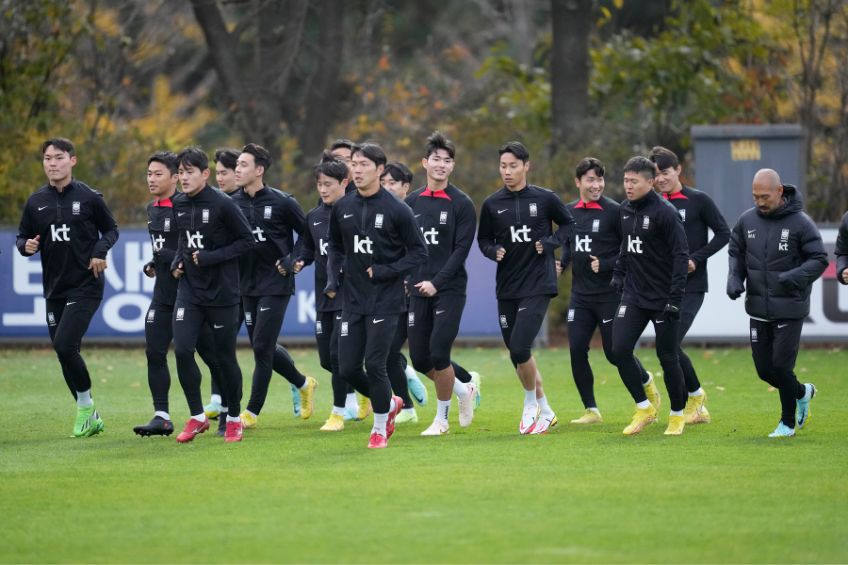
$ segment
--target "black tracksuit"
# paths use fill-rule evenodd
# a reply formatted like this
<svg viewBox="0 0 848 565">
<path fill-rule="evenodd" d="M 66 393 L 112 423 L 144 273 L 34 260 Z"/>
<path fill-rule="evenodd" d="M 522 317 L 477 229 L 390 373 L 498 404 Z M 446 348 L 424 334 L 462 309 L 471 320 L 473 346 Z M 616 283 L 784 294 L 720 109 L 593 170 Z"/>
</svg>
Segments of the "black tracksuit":
<svg viewBox="0 0 848 565">
<path fill-rule="evenodd" d="M 781 419 L 786 426 L 794 429 L 796 400 L 804 396 L 805 388 L 798 380 L 794 372 L 804 318 L 809 314 L 812 284 L 824 271 L 829 263 L 818 228 L 804 211 L 802 199 L 795 186 L 784 185 L 784 205 L 767 216 L 754 207 L 743 213 L 731 233 L 727 292 L 731 299 L 736 299 L 745 291 L 745 308 L 751 318 L 750 335 L 753 358 L 759 377 L 779 390 L 782 408 Z"/>
<path fill-rule="evenodd" d="M 848 212 L 842 218 L 839 229 L 835 247 L 836 263 L 836 277 L 840 284 L 848 284 L 843 280 L 842 276 L 846 268 L 848 268 Z"/>
<path fill-rule="evenodd" d="M 704 295 L 708 290 L 707 260 L 728 243 L 730 234 L 729 228 L 714 202 L 708 195 L 691 187 L 684 186 L 676 193 L 661 195 L 677 209 L 683 223 L 689 251 L 689 259 L 695 263 L 696 269 L 688 274 L 684 296 L 681 304 L 679 338 L 681 344 L 692 325 L 697 314 L 704 300 Z M 700 383 L 691 361 L 681 347 L 677 350 L 688 392 L 696 392 L 700 387 Z M 713 236 L 710 240 L 708 230 L 713 230 Z"/>
<path fill-rule="evenodd" d="M 678 357 L 679 341 L 678 336 L 679 316 L 665 313 L 666 305 L 679 308 L 683 298 L 689 255 L 684 227 L 676 209 L 652 190 L 638 200 L 622 202 L 620 209 L 622 232 L 622 247 L 613 274 L 613 284 L 623 286 L 622 300 L 613 323 L 613 352 L 621 377 L 636 403 L 646 400 L 639 368 L 633 359 L 633 351 L 640 336 L 649 321 L 653 322 L 656 334 L 656 352 L 662 366 L 672 411 L 682 411 L 686 402 L 686 389 Z"/>
<path fill-rule="evenodd" d="M 465 261 L 475 238 L 476 226 L 476 215 L 473 203 L 467 195 L 451 183 L 443 190 L 433 191 L 425 187 L 417 190 L 407 197 L 406 202 L 412 209 L 428 248 L 428 259 L 409 277 L 410 301 L 410 310 L 407 321 L 411 361 L 417 371 L 426 374 L 434 369 L 439 371 L 447 369 L 451 364 L 451 349 L 458 333 L 466 296 L 467 276 Z M 423 281 L 430 281 L 437 290 L 436 296 L 426 297 L 420 294 L 414 285 Z"/>
<path fill-rule="evenodd" d="M 230 196 L 238 205 L 250 225 L 256 244 L 251 252 L 241 255 L 239 259 L 240 286 L 242 311 L 254 353 L 255 367 L 247 410 L 256 415 L 260 414 L 266 399 L 273 369 L 278 367 L 286 369 L 280 373 L 299 389 L 306 379 L 295 367 L 288 352 L 277 343 L 289 300 L 294 291 L 294 274 L 292 270 L 292 256 L 295 246 L 294 234 L 303 235 L 305 226 L 305 219 L 299 204 L 291 195 L 264 185 L 252 198 L 244 188 L 237 189 Z M 282 276 L 276 267 L 277 260 L 285 267 L 287 274 Z M 281 356 L 284 361 L 280 367 Z"/>
<path fill-rule="evenodd" d="M 81 341 L 103 297 L 105 274 L 95 277 L 89 267 L 91 258 L 106 259 L 108 252 L 118 239 L 118 227 L 101 194 L 80 181 L 74 179 L 61 192 L 51 185 L 44 186 L 30 196 L 25 204 L 16 240 L 17 249 L 24 256 L 30 256 L 25 250 L 26 240 L 40 236 L 39 246 L 49 334 L 60 363 L 65 381 L 72 395 L 89 390 L 91 386 L 90 376 L 86 365 L 80 354 Z"/>
<path fill-rule="evenodd" d="M 200 388 L 200 373 L 194 358 L 194 351 L 203 325 L 211 324 L 215 347 L 221 367 L 229 417 L 238 417 L 240 410 L 242 375 L 236 357 L 236 339 L 239 327 L 239 308 L 240 298 L 238 257 L 253 250 L 255 244 L 250 226 L 234 201 L 224 193 L 207 185 L 192 197 L 179 193 L 173 200 L 176 223 L 179 231 L 178 250 L 171 265 L 172 270 L 181 267 L 184 272 L 178 283 L 177 298 L 174 309 L 174 344 L 179 378 L 187 399 L 191 415 L 203 413 Z M 193 262 L 193 253 L 198 253 L 198 265 Z"/>
<path fill-rule="evenodd" d="M 343 309 L 339 329 L 340 374 L 350 383 L 364 361 L 373 408 L 376 413 L 387 413 L 390 407 L 391 389 L 386 370 L 386 362 L 399 317 L 406 309 L 404 276 L 427 260 L 427 247 L 410 208 L 381 186 L 375 194 L 364 198 L 358 191 L 347 194 L 335 203 L 330 214 L 328 281 L 325 290 L 339 291 L 340 286 L 339 271 L 344 270 Z M 373 276 L 367 275 L 370 267 Z"/>
<path fill-rule="evenodd" d="M 506 252 L 502 260 L 497 263 L 496 292 L 498 300 L 499 320 L 503 339 L 509 349 L 512 363 L 516 366 L 529 360 L 533 341 L 537 336 L 547 310 L 550 298 L 557 295 L 556 272 L 554 250 L 546 246 L 542 254 L 536 253 L 535 242 L 549 240 L 553 235 L 552 222 L 561 227 L 571 225 L 574 220 L 563 202 L 554 192 L 530 184 L 516 192 L 503 187 L 485 200 L 481 209 L 478 233 L 478 243 L 483 255 L 495 261 L 498 249 L 503 248 Z"/>
</svg>

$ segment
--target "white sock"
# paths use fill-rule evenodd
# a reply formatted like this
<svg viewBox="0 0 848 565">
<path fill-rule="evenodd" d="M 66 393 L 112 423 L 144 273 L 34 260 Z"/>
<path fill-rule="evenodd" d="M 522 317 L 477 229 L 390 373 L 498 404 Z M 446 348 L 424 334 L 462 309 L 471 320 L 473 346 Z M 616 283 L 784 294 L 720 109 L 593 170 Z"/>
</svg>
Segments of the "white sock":
<svg viewBox="0 0 848 565">
<path fill-rule="evenodd" d="M 705 392 L 704 392 L 703 388 L 699 387 L 696 391 L 692 392 L 689 392 L 688 395 L 690 397 L 695 397 L 704 395 Z"/>
<path fill-rule="evenodd" d="M 237 416 L 235 417 L 227 415 L 226 418 L 226 422 L 239 422 L 240 420 L 241 419 Z"/>
<path fill-rule="evenodd" d="M 222 406 L 220 410 L 220 413 L 223 414 L 227 414 L 228 410 L 228 407 L 224 406 Z"/>
<path fill-rule="evenodd" d="M 397 408 L 397 406 L 394 397 L 392 397 L 390 401 L 390 408 L 389 412 L 394 412 Z"/>
<path fill-rule="evenodd" d="M 353 392 L 346 395 L 345 407 L 354 410 L 358 410 L 358 403 L 356 395 L 357 393 Z"/>
<path fill-rule="evenodd" d="M 83 408 L 92 407 L 93 403 L 91 396 L 91 389 L 84 391 L 77 391 L 77 406 Z"/>
<path fill-rule="evenodd" d="M 531 390 L 525 390 L 525 394 L 524 405 L 527 406 L 538 404 L 536 397 L 535 387 Z"/>
<path fill-rule="evenodd" d="M 587 409 L 587 410 L 591 411 L 599 415 L 600 415 L 599 409 L 596 407 L 591 407 Z"/>
<path fill-rule="evenodd" d="M 681 410 L 671 410 L 670 412 L 670 416 L 681 416 L 683 415 L 683 411 Z"/>
<path fill-rule="evenodd" d="M 309 379 L 307 378 L 306 378 L 303 385 L 298 389 L 303 390 L 307 389 L 309 383 Z"/>
<path fill-rule="evenodd" d="M 345 412 L 345 408 L 343 407 L 338 407 L 334 406 L 332 410 L 332 415 L 344 416 Z"/>
<path fill-rule="evenodd" d="M 542 396 L 542 397 L 537 399 L 537 403 L 539 404 L 541 412 L 546 413 L 551 413 L 553 412 L 548 403 L 546 396 Z"/>
<path fill-rule="evenodd" d="M 441 422 L 447 423 L 450 410 L 451 406 L 451 400 L 444 401 L 440 400 L 437 400 L 437 405 L 436 420 L 443 421 Z"/>
<path fill-rule="evenodd" d="M 200 414 L 196 415 L 192 415 L 191 418 L 199 422 L 204 422 L 208 419 L 205 415 L 205 413 L 201 412 Z"/>
<path fill-rule="evenodd" d="M 249 414 L 255 418 L 259 417 L 257 416 L 259 415 L 255 414 L 248 410 L 243 411 Z"/>
<path fill-rule="evenodd" d="M 417 375 L 413 368 L 409 365 L 408 364 L 404 370 L 406 376 L 408 380 L 414 379 L 418 376 Z"/>
<path fill-rule="evenodd" d="M 170 417 L 168 412 L 164 411 L 155 411 L 154 416 L 157 416 L 165 420 L 170 420 Z"/>
<path fill-rule="evenodd" d="M 651 406 L 651 403 L 647 400 L 646 400 L 636 404 L 637 408 L 640 409 L 646 409 Z"/>
<path fill-rule="evenodd" d="M 468 394 L 468 389 L 465 383 L 462 383 L 459 379 L 455 378 L 453 386 L 453 393 L 459 397 L 465 398 Z"/>
<path fill-rule="evenodd" d="M 382 414 L 374 413 L 374 424 L 372 429 L 372 433 L 377 433 L 386 437 L 387 433 L 386 428 L 388 417 L 388 413 Z"/>
<path fill-rule="evenodd" d="M 653 381 L 653 377 L 651 373 L 645 373 L 648 375 L 648 379 L 642 383 L 644 385 L 642 386 L 647 386 L 649 384 Z"/>
<path fill-rule="evenodd" d="M 804 392 L 803 400 L 810 400 L 812 397 L 812 392 L 813 388 L 811 384 L 804 383 L 805 390 L 805 394 Z"/>
<path fill-rule="evenodd" d="M 222 398 L 221 395 L 217 394 L 212 394 L 210 398 L 210 403 L 215 404 L 219 404 L 219 406 L 222 402 Z"/>
</svg>

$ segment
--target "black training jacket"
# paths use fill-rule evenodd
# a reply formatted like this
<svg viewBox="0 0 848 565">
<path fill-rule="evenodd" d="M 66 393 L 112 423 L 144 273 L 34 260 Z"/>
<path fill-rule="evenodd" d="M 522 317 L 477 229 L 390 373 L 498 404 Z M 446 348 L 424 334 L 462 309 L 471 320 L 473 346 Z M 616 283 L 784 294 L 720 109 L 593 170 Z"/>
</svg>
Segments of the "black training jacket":
<svg viewBox="0 0 848 565">
<path fill-rule="evenodd" d="M 228 306 L 240 303 L 238 257 L 253 250 L 255 243 L 250 226 L 237 205 L 226 193 L 208 186 L 191 198 L 180 192 L 173 199 L 175 217 L 179 233 L 178 249 L 171 267 L 173 271 L 182 262 L 184 274 L 179 280 L 177 298 L 191 304 L 207 306 Z M 195 251 L 199 251 L 199 266 L 193 263 L 192 256 Z"/>
<path fill-rule="evenodd" d="M 16 247 L 23 256 L 30 256 L 25 251 L 26 240 L 40 236 L 39 250 L 43 274 L 43 294 L 46 299 L 77 298 L 93 298 L 102 299 L 105 279 L 105 272 L 97 279 L 88 268 L 92 258 L 106 259 L 108 252 L 119 238 L 118 227 L 101 194 L 79 180 L 74 180 L 61 192 L 49 185 L 44 186 L 30 196 L 25 204 L 17 235 Z"/>
<path fill-rule="evenodd" d="M 636 201 L 623 200 L 620 207 L 622 239 L 620 255 L 612 277 L 624 281 L 622 303 L 631 304 L 643 309 L 661 311 L 667 303 L 680 307 L 686 283 L 689 254 L 684 227 L 677 210 L 653 191 Z"/>
<path fill-rule="evenodd" d="M 507 251 L 503 259 L 497 263 L 496 286 L 497 299 L 505 300 L 536 296 L 556 296 L 557 290 L 554 249 L 546 247 L 543 254 L 538 254 L 534 242 L 548 240 L 553 234 L 552 222 L 560 226 L 568 226 L 575 221 L 562 201 L 553 191 L 533 185 L 529 185 L 514 193 L 504 186 L 485 200 L 481 209 L 478 233 L 478 244 L 483 254 L 494 261 L 498 250 L 501 246 Z"/>
<path fill-rule="evenodd" d="M 341 310 L 342 304 L 340 293 L 331 300 L 323 291 L 327 285 L 327 270 L 330 216 L 333 207 L 322 202 L 306 214 L 306 228 L 297 247 L 297 255 L 293 261 L 304 261 L 304 267 L 315 262 L 314 274 L 315 302 L 316 312 L 332 312 Z M 342 274 L 338 274 L 338 279 L 341 283 Z"/>
<path fill-rule="evenodd" d="M 148 224 L 148 230 L 151 240 L 153 255 L 151 263 L 154 267 L 156 274 L 152 302 L 172 306 L 175 302 L 177 293 L 178 281 L 171 275 L 171 265 L 174 259 L 178 245 L 179 231 L 176 224 L 172 197 L 152 202 L 147 206 Z"/>
<path fill-rule="evenodd" d="M 425 187 L 418 189 L 407 197 L 406 202 L 412 209 L 416 220 L 422 232 L 428 251 L 428 260 L 409 276 L 410 291 L 413 295 L 421 296 L 414 285 L 422 281 L 430 281 L 434 286 L 440 295 L 465 295 L 468 277 L 465 267 L 465 262 L 475 238 L 476 228 L 476 214 L 473 203 L 465 193 L 453 185 L 449 184 L 445 189 L 434 192 Z"/>
<path fill-rule="evenodd" d="M 752 317 L 768 321 L 805 318 L 809 314 L 812 283 L 822 275 L 828 264 L 827 255 L 819 232 L 815 224 L 803 210 L 803 201 L 795 186 L 784 185 L 784 205 L 772 214 L 764 215 L 755 207 L 742 213 L 732 232 L 729 250 L 729 268 L 727 292 L 731 298 L 738 297 L 744 290 L 746 312 Z"/>
<path fill-rule="evenodd" d="M 693 188 L 685 186 L 677 193 L 671 195 L 665 194 L 661 195 L 676 208 L 683 222 L 689 251 L 689 257 L 696 265 L 696 270 L 688 274 L 685 292 L 691 293 L 708 291 L 707 259 L 729 243 L 730 230 L 726 222 L 713 201 L 706 193 Z M 714 234 L 712 238 L 708 240 L 708 228 L 712 230 Z"/>
<path fill-rule="evenodd" d="M 241 296 L 285 296 L 293 294 L 295 285 L 292 269 L 292 255 L 295 245 L 294 232 L 300 236 L 304 233 L 305 221 L 302 209 L 292 196 L 275 188 L 264 186 L 252 198 L 242 186 L 231 194 L 231 198 L 236 202 L 249 223 L 256 244 L 250 252 L 242 254 L 239 258 L 240 288 Z M 280 274 L 276 265 L 279 259 L 288 273 L 284 276 Z"/>
<path fill-rule="evenodd" d="M 842 218 L 839 229 L 835 247 L 836 263 L 836 272 L 837 280 L 842 284 L 848 284 L 843 281 L 842 276 L 843 271 L 848 267 L 848 212 Z"/>
<path fill-rule="evenodd" d="M 563 242 L 561 262 L 564 270 L 570 262 L 572 266 L 572 285 L 571 304 L 576 307 L 588 307 L 597 302 L 619 302 L 620 296 L 610 285 L 615 264 L 619 254 L 622 240 L 619 204 L 610 198 L 603 196 L 598 201 L 586 204 L 579 200 L 571 202 L 567 206 L 575 221 L 571 229 L 565 230 L 565 238 Z M 600 262 L 599 273 L 592 271 L 590 255 L 598 258 Z"/>
<path fill-rule="evenodd" d="M 338 274 L 340 265 L 344 273 L 343 310 L 350 313 L 388 315 L 406 312 L 404 276 L 427 260 L 427 247 L 410 208 L 382 187 L 373 195 L 364 198 L 358 191 L 349 193 L 336 202 L 330 215 L 328 278 L 326 289 L 338 292 L 341 285 Z M 368 277 L 368 267 L 373 269 L 373 278 Z"/>
</svg>

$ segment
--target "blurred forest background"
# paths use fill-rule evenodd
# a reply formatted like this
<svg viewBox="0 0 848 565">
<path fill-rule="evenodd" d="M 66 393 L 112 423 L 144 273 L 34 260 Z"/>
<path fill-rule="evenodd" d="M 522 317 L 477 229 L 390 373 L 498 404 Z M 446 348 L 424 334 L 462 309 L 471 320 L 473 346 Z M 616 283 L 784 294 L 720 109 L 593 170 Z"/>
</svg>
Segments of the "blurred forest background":
<svg viewBox="0 0 848 565">
<path fill-rule="evenodd" d="M 38 146 L 45 137 L 63 135 L 76 142 L 79 160 L 75 175 L 104 192 L 121 225 L 140 225 L 148 198 L 145 179 L 146 159 L 153 150 L 199 144 L 211 155 L 216 148 L 259 141 L 276 156 L 268 182 L 296 195 L 306 210 L 314 202 L 311 166 L 333 137 L 379 140 L 393 159 L 409 162 L 420 183 L 424 138 L 437 127 L 458 143 L 457 165 L 453 180 L 479 202 L 499 186 L 496 148 L 507 139 L 520 139 L 530 147 L 533 163 L 530 180 L 574 199 L 573 168 L 579 158 L 592 154 L 607 163 L 609 195 L 620 197 L 620 169 L 627 158 L 662 143 L 687 158 L 686 171 L 692 173 L 689 130 L 692 124 L 800 122 L 806 129 L 808 209 L 817 220 L 836 221 L 848 205 L 848 4 L 843 0 L 404 0 L 134 0 L 0 0 L 0 223 L 16 225 L 24 199 L 44 181 Z"/>
</svg>

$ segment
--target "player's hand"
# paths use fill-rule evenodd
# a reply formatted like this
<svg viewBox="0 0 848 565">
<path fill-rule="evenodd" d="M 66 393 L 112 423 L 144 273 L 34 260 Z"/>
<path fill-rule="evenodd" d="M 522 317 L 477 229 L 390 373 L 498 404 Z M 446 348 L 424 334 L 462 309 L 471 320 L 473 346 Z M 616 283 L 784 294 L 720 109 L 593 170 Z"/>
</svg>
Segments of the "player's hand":
<svg viewBox="0 0 848 565">
<path fill-rule="evenodd" d="M 431 297 L 437 294 L 437 290 L 430 281 L 422 281 L 414 285 L 421 295 L 427 297 Z"/>
<path fill-rule="evenodd" d="M 496 252 L 496 256 L 495 261 L 499 262 L 503 259 L 506 253 L 506 251 L 504 247 L 499 247 L 497 251 Z"/>
<path fill-rule="evenodd" d="M 600 268 L 600 262 L 598 258 L 594 256 L 590 255 L 589 254 L 590 262 L 590 266 L 592 270 L 594 273 L 598 273 Z"/>
<path fill-rule="evenodd" d="M 680 319 L 680 308 L 674 304 L 668 303 L 664 306 L 663 314 L 667 319 L 675 321 Z"/>
<path fill-rule="evenodd" d="M 40 244 L 40 235 L 36 235 L 33 239 L 27 239 L 25 243 L 25 252 L 30 255 L 34 254 L 38 251 Z"/>
<path fill-rule="evenodd" d="M 150 278 L 155 278 L 156 275 L 154 263 L 150 262 L 146 264 L 145 264 L 143 268 L 143 271 L 146 276 Z"/>
<path fill-rule="evenodd" d="M 293 267 L 293 271 L 296 275 L 297 274 L 301 271 L 304 265 L 304 261 L 300 260 L 299 260 L 294 263 Z"/>
<path fill-rule="evenodd" d="M 192 261 L 195 265 L 199 266 L 199 263 L 200 251 L 198 250 L 192 253 Z"/>
<path fill-rule="evenodd" d="M 172 271 L 172 275 L 175 279 L 179 279 L 184 273 L 184 266 L 182 262 L 180 262 L 177 267 L 177 268 Z"/>
<path fill-rule="evenodd" d="M 560 260 L 555 260 L 555 267 L 557 276 L 559 276 L 562 274 L 563 270 L 562 264 Z"/>
<path fill-rule="evenodd" d="M 325 295 L 331 300 L 335 298 L 337 294 L 335 291 L 325 291 Z"/>
<path fill-rule="evenodd" d="M 688 262 L 688 273 L 691 273 L 695 271 L 697 267 L 695 262 L 694 261 L 690 259 Z"/>
<path fill-rule="evenodd" d="M 544 254 L 544 247 L 541 241 L 537 240 L 534 245 L 535 247 L 536 252 L 541 255 L 542 254 Z"/>
<path fill-rule="evenodd" d="M 366 269 L 367 275 L 368 273 L 369 278 L 373 278 L 373 267 L 369 267 Z"/>
<path fill-rule="evenodd" d="M 288 272 L 284 265 L 283 266 L 282 260 L 278 259 L 275 264 L 278 271 L 281 275 L 285 276 L 289 273 Z"/>
<path fill-rule="evenodd" d="M 107 268 L 107 263 L 105 259 L 91 258 L 89 264 L 88 269 L 91 270 L 95 278 L 99 279 L 100 274 Z"/>
<path fill-rule="evenodd" d="M 848 269 L 844 269 L 841 274 L 841 277 L 842 281 L 848 284 Z"/>
</svg>

